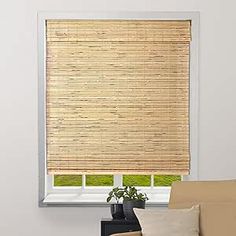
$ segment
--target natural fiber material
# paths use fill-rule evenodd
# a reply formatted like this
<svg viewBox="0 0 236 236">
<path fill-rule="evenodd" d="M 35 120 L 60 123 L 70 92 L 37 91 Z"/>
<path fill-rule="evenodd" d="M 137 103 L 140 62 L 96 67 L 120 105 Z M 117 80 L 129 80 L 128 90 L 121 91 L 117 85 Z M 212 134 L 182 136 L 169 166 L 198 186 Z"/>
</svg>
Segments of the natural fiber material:
<svg viewBox="0 0 236 236">
<path fill-rule="evenodd" d="M 47 41 L 57 42 L 55 41 L 64 42 L 87 42 L 91 41 L 100 42 L 139 42 L 137 41 L 146 42 L 151 42 L 156 41 L 163 42 L 167 41 L 176 42 L 189 42 L 191 37 L 190 32 L 190 21 L 167 21 L 147 20 L 143 21 L 137 20 L 47 20 Z"/>
<path fill-rule="evenodd" d="M 49 20 L 47 24 L 47 162 L 48 174 L 113 174 L 117 173 L 128 174 L 189 174 L 189 60 L 190 22 L 186 21 L 106 20 Z"/>
</svg>

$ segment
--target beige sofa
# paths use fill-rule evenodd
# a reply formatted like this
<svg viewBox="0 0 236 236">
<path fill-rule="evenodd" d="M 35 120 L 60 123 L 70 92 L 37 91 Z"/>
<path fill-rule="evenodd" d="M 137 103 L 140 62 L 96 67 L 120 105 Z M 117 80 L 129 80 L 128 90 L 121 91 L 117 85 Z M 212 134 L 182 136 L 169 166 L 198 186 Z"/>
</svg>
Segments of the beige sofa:
<svg viewBox="0 0 236 236">
<path fill-rule="evenodd" d="M 200 206 L 200 236 L 236 236 L 236 180 L 232 180 L 228 181 L 193 181 L 175 182 L 172 186 L 170 200 L 169 204 L 169 208 L 175 209 L 180 208 L 187 208 L 197 204 L 201 205 Z M 142 236 L 141 232 L 131 232 L 129 233 L 114 234 L 111 236 Z"/>
</svg>

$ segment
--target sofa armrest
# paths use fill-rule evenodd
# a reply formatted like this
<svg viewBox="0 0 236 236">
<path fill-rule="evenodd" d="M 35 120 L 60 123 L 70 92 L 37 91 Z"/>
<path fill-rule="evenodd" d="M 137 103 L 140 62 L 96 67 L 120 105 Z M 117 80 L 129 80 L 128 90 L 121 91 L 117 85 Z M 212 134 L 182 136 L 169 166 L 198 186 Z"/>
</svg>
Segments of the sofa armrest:
<svg viewBox="0 0 236 236">
<path fill-rule="evenodd" d="M 133 232 L 121 233 L 113 234 L 110 236 L 142 236 L 141 232 L 139 231 L 135 231 Z"/>
</svg>

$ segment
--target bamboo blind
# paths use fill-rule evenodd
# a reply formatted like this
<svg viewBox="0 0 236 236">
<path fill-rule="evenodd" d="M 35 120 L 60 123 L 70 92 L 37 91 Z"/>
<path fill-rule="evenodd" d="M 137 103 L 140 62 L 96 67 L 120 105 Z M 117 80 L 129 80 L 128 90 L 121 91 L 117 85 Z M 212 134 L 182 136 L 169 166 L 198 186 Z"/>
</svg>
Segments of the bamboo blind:
<svg viewBox="0 0 236 236">
<path fill-rule="evenodd" d="M 49 174 L 113 174 L 117 173 L 128 174 L 179 174 L 183 175 L 189 173 L 189 57 L 190 32 L 191 30 L 190 21 L 125 20 L 47 20 L 47 94 L 46 105 L 47 113 L 46 117 L 47 141 L 47 169 Z"/>
</svg>

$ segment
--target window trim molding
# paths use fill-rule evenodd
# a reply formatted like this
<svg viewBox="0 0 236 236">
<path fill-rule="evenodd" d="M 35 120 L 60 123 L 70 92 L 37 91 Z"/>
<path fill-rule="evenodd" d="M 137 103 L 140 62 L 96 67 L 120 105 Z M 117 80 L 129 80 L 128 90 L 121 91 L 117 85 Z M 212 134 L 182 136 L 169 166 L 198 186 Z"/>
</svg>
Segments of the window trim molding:
<svg viewBox="0 0 236 236">
<path fill-rule="evenodd" d="M 183 180 L 198 180 L 198 165 L 199 160 L 198 156 L 199 144 L 198 138 L 199 120 L 199 79 L 198 81 L 199 73 L 199 36 L 200 16 L 200 12 L 156 12 L 151 12 L 38 12 L 38 117 L 38 135 L 39 179 L 39 207 L 54 206 L 68 206 L 68 204 L 62 203 L 46 203 L 44 200 L 48 193 L 52 191 L 52 177 L 46 175 L 46 147 L 45 143 L 46 139 L 45 125 L 46 117 L 46 82 L 45 84 L 46 76 L 46 33 L 46 20 L 53 19 L 115 19 L 146 20 L 150 19 L 163 20 L 191 20 L 191 24 L 192 40 L 190 46 L 190 154 L 191 158 L 190 167 L 190 175 L 184 177 Z M 91 202 L 81 204 L 72 202 L 69 206 L 107 206 L 107 204 L 95 202 L 92 205 Z M 114 178 L 114 183 L 115 185 L 119 183 L 119 178 Z M 151 206 L 164 205 L 157 203 L 150 203 Z"/>
</svg>

